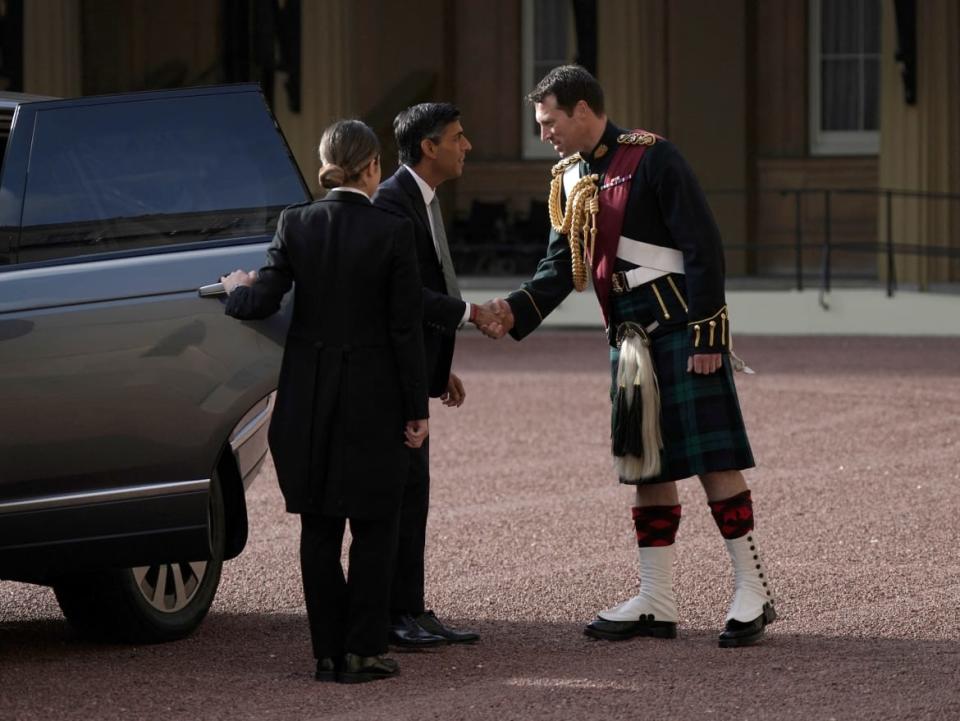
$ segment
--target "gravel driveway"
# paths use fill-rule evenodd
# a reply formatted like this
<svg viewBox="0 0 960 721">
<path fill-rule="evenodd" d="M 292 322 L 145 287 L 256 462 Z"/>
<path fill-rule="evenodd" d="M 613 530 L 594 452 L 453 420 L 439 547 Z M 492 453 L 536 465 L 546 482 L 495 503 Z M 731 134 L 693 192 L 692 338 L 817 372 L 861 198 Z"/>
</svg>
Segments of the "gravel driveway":
<svg viewBox="0 0 960 721">
<path fill-rule="evenodd" d="M 737 378 L 741 401 L 759 467 L 747 473 L 754 492 L 760 540 L 781 616 L 761 646 L 720 650 L 716 644 L 733 583 L 729 563 L 697 482 L 681 483 L 684 518 L 678 536 L 677 577 L 681 636 L 676 640 L 592 641 L 581 634 L 594 612 L 636 592 L 637 563 L 626 490 L 616 485 L 608 455 L 608 367 L 602 332 L 542 332 L 519 344 L 463 334 L 454 367 L 467 385 L 467 401 L 461 409 L 431 408 L 433 483 L 428 548 L 428 603 L 444 619 L 484 635 L 479 645 L 396 655 L 403 669 L 399 679 L 352 687 L 314 682 L 296 556 L 298 523 L 286 514 L 268 464 L 248 495 L 251 532 L 246 552 L 228 564 L 211 614 L 195 636 L 174 644 L 135 647 L 93 644 L 73 637 L 48 589 L 0 582 L 0 719 L 491 719 L 957 719 L 960 711 L 960 339 L 737 337 L 737 350 L 758 373 Z"/>
</svg>

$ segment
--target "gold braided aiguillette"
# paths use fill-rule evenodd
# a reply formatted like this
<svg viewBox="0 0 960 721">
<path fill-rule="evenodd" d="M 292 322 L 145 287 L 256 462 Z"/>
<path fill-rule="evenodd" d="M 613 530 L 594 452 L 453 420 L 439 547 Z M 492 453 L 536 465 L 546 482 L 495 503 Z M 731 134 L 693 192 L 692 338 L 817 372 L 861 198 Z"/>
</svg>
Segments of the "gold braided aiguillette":
<svg viewBox="0 0 960 721">
<path fill-rule="evenodd" d="M 581 177 L 573 186 L 567 199 L 566 212 L 561 208 L 561 193 L 563 186 L 563 173 L 575 162 L 579 162 L 580 158 L 578 154 L 563 160 L 552 169 L 553 178 L 551 183 L 548 206 L 552 228 L 559 233 L 568 237 L 571 253 L 572 275 L 574 286 L 577 291 L 583 291 L 587 286 L 589 276 L 586 263 L 593 255 L 597 233 L 596 217 L 599 210 L 598 187 L 599 176 L 595 174 Z"/>
</svg>

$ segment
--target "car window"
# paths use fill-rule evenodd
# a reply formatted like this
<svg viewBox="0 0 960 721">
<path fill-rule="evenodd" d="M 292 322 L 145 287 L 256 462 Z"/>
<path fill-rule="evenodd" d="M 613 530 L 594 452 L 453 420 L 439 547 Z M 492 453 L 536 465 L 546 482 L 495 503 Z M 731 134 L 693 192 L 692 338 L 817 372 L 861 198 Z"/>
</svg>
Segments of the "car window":
<svg viewBox="0 0 960 721">
<path fill-rule="evenodd" d="M 302 182 L 259 92 L 191 96 L 61 107 L 38 111 L 27 176 L 18 259 L 20 263 L 73 256 L 272 233 L 281 208 L 306 199 Z"/>
</svg>

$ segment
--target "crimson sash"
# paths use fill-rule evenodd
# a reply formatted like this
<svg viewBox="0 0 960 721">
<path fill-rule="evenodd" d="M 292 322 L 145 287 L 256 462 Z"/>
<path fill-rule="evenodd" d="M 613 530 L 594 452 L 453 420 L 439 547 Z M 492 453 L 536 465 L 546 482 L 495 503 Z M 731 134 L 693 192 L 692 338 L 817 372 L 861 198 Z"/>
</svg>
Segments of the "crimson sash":
<svg viewBox="0 0 960 721">
<path fill-rule="evenodd" d="M 634 173 L 648 146 L 643 145 L 619 144 L 607 171 L 598 196 L 600 209 L 597 218 L 597 238 L 591 263 L 593 284 L 600 306 L 605 327 L 609 325 L 609 296 L 612 284 L 612 275 Z M 646 133 L 642 130 L 635 130 L 636 133 Z"/>
</svg>

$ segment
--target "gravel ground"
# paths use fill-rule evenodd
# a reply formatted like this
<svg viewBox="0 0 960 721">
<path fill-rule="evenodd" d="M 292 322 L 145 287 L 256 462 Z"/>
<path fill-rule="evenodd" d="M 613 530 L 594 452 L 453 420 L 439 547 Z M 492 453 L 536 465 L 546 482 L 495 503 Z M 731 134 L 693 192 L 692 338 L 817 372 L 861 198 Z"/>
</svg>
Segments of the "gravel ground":
<svg viewBox="0 0 960 721">
<path fill-rule="evenodd" d="M 400 654 L 401 678 L 356 687 L 314 683 L 297 563 L 295 519 L 285 515 L 269 464 L 248 495 L 252 534 L 245 553 L 227 565 L 212 613 L 194 636 L 174 644 L 135 647 L 88 643 L 72 636 L 49 589 L 0 582 L 0 719 L 587 719 L 960 719 L 960 530 L 960 339 L 737 337 L 738 351 L 759 373 L 738 377 L 740 396 L 759 467 L 748 473 L 757 511 L 758 535 L 782 615 L 760 646 L 720 650 L 715 643 L 733 586 L 729 563 L 697 482 L 681 483 L 684 518 L 678 535 L 677 582 L 681 630 L 678 640 L 591 641 L 581 631 L 597 610 L 635 593 L 637 564 L 626 491 L 615 483 L 608 456 L 607 360 L 600 332 L 542 332 L 519 344 L 466 334 L 459 343 L 456 367 L 468 389 L 462 409 L 432 408 L 433 497 L 428 545 L 428 602 L 443 618 L 484 635 L 479 645 Z"/>
</svg>

